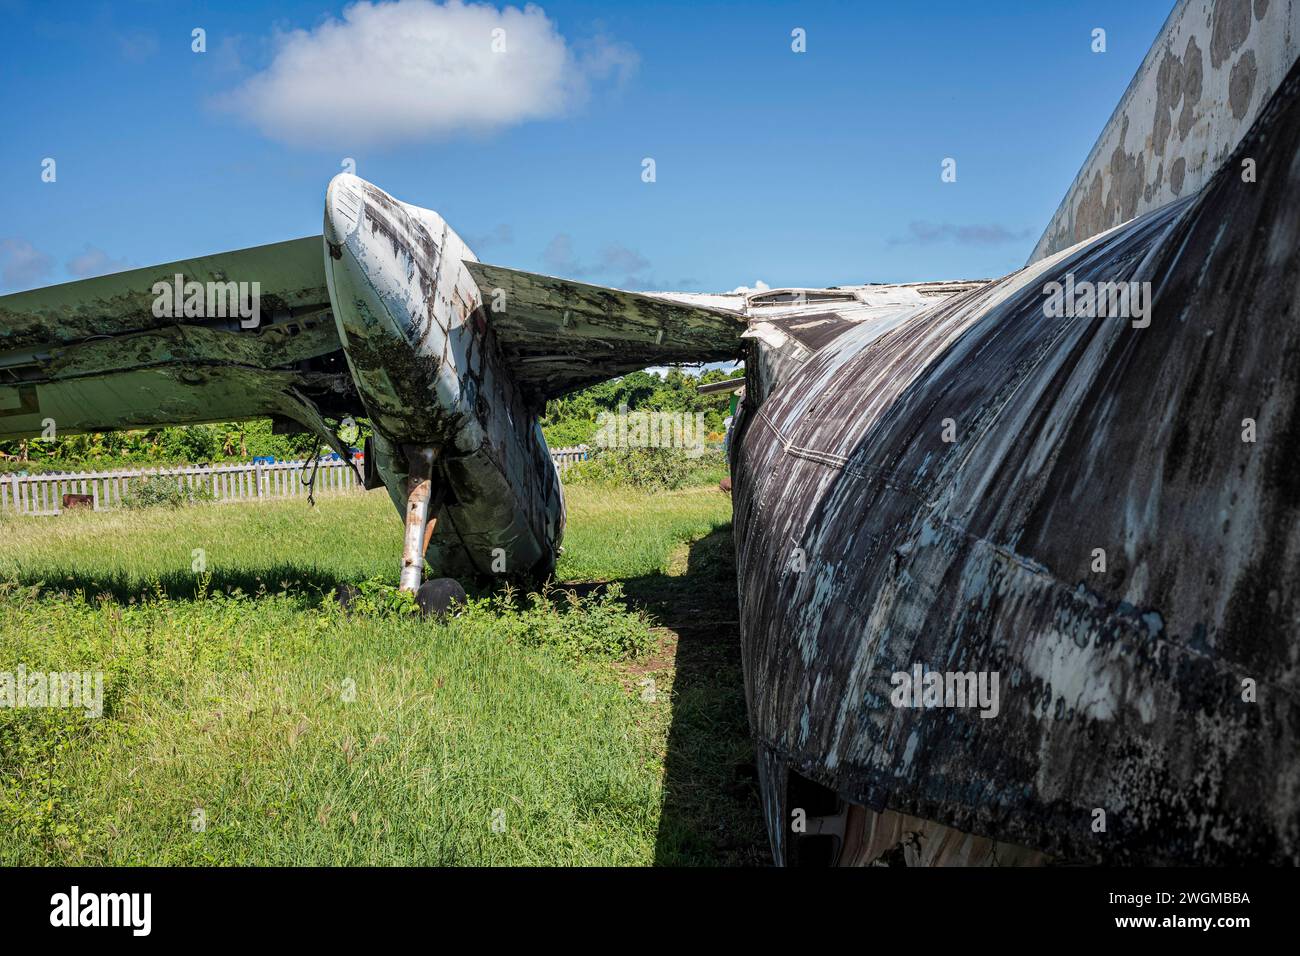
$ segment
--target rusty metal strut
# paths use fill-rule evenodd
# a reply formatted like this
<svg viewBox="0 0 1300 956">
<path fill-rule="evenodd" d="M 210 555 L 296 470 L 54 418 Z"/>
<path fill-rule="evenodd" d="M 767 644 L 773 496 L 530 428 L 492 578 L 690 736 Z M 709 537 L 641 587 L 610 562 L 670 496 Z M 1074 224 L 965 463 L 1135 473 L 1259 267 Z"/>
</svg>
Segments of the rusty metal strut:
<svg viewBox="0 0 1300 956">
<path fill-rule="evenodd" d="M 433 446 L 407 446 L 406 453 L 409 464 L 404 544 L 399 589 L 414 593 L 421 585 L 425 563 L 424 555 L 436 516 L 436 510 L 431 511 L 430 505 L 433 498 L 433 471 L 438 452 Z"/>
</svg>

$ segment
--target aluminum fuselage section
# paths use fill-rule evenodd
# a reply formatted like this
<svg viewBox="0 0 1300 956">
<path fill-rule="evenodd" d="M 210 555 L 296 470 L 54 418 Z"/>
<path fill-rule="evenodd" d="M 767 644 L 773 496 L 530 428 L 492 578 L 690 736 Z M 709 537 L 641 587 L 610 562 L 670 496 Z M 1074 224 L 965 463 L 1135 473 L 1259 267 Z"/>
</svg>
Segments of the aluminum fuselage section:
<svg viewBox="0 0 1300 956">
<path fill-rule="evenodd" d="M 1009 276 L 913 313 L 854 324 L 804 360 L 782 371 L 769 341 L 752 340 L 746 401 L 733 438 L 734 520 L 746 689 L 773 852 L 783 862 L 792 844 L 790 781 L 797 774 L 872 812 L 903 814 L 1073 862 L 1294 863 L 1300 859 L 1300 685 L 1300 484 L 1296 450 L 1300 433 L 1300 75 L 1295 68 L 1255 127 L 1203 190 Z M 899 706 L 893 677 L 924 671 L 999 676 L 998 707 Z M 1045 304 L 1050 283 L 1149 283 L 1149 317 L 1052 313 Z M 1258 182 L 1240 176 L 1242 156 L 1256 160 Z"/>
</svg>

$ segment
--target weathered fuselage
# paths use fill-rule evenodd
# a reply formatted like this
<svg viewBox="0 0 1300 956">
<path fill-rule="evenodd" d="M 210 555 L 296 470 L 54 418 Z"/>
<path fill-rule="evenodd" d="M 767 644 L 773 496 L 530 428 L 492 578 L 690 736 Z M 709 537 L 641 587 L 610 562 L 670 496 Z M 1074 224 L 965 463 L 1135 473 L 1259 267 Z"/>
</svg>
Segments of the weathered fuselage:
<svg viewBox="0 0 1300 956">
<path fill-rule="evenodd" d="M 1254 127 L 1203 190 L 1013 274 L 930 305 L 860 315 L 856 305 L 831 310 L 816 346 L 792 363 L 779 360 L 794 347 L 769 331 L 751 344 L 747 393 L 733 441 L 735 524 L 745 679 L 770 835 L 777 861 L 793 860 L 810 835 L 834 831 L 844 846 L 843 808 L 856 807 L 859 845 L 873 840 L 872 829 L 913 833 L 911 852 L 925 861 L 924 841 L 946 842 L 949 862 L 994 862 L 993 841 L 1032 860 L 1155 862 L 1300 861 L 1300 588 L 1300 253 L 1300 74 L 1294 68 Z M 999 675 L 997 708 L 897 705 L 894 675 L 925 671 Z M 1047 304 L 1052 283 L 1149 283 L 1149 315 L 1053 315 Z M 820 791 L 817 826 L 802 831 L 791 823 Z M 1245 157 L 1254 160 L 1254 181 L 1240 175 Z M 960 841 L 984 840 L 978 854 Z"/>
</svg>

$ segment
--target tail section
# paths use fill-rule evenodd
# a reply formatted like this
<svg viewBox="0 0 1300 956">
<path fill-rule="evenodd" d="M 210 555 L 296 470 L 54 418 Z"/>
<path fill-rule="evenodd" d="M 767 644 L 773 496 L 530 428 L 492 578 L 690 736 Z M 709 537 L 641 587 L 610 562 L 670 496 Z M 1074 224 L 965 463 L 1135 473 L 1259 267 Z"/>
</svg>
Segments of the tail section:
<svg viewBox="0 0 1300 956">
<path fill-rule="evenodd" d="M 1250 129 L 1300 54 L 1300 4 L 1283 0 L 1224 0 L 1213 2 L 1179 0 L 1029 258 L 1030 264 L 1200 189 L 1209 180 Z"/>
</svg>

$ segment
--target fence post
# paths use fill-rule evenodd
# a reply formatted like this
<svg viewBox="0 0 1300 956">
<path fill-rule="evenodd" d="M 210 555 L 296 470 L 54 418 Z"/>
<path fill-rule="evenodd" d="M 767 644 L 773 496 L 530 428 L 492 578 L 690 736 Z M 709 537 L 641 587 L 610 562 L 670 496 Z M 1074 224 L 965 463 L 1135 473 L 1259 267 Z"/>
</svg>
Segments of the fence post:
<svg viewBox="0 0 1300 956">
<path fill-rule="evenodd" d="M 260 498 L 263 496 L 262 483 L 262 462 L 258 461 L 255 465 L 256 497 Z"/>
</svg>

